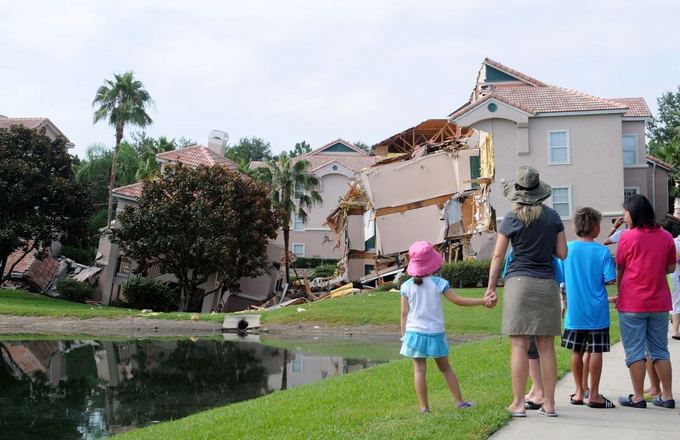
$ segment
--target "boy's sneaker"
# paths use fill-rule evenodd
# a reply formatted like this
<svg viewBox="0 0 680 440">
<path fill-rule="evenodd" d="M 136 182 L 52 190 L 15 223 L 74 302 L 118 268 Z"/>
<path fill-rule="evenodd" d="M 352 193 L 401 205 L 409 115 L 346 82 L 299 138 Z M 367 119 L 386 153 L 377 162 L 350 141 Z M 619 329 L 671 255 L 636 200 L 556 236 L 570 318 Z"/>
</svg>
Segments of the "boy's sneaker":
<svg viewBox="0 0 680 440">
<path fill-rule="evenodd" d="M 671 398 L 672 399 L 665 400 L 664 401 L 660 394 L 659 396 L 655 396 L 652 400 L 653 405 L 665 408 L 671 409 L 675 408 L 675 400 Z"/>
<path fill-rule="evenodd" d="M 475 405 L 471 402 L 466 401 L 462 401 L 457 404 L 457 408 L 460 409 L 465 409 L 473 406 Z"/>
</svg>

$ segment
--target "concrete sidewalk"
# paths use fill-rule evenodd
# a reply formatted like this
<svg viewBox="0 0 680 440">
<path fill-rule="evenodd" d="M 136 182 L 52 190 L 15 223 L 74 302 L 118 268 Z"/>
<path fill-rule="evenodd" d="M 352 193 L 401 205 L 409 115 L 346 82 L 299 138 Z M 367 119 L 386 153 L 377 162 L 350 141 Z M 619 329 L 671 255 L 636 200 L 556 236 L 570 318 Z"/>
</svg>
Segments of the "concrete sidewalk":
<svg viewBox="0 0 680 440">
<path fill-rule="evenodd" d="M 621 342 L 612 347 L 611 352 L 604 354 L 603 369 L 600 389 L 602 394 L 616 404 L 615 409 L 594 409 L 587 406 L 578 406 L 569 404 L 569 395 L 574 392 L 573 376 L 570 372 L 558 382 L 556 390 L 556 410 L 558 417 L 550 418 L 542 416 L 535 411 L 527 411 L 528 418 L 516 418 L 489 438 L 495 440 L 562 439 L 577 440 L 581 438 L 626 439 L 654 438 L 656 433 L 665 438 L 680 438 L 680 341 L 671 339 L 669 334 L 669 349 L 674 369 L 673 390 L 677 403 L 676 409 L 664 409 L 654 406 L 649 401 L 646 409 L 637 409 L 622 407 L 618 402 L 619 396 L 626 396 L 632 392 L 629 373 L 625 365 L 625 357 Z"/>
</svg>

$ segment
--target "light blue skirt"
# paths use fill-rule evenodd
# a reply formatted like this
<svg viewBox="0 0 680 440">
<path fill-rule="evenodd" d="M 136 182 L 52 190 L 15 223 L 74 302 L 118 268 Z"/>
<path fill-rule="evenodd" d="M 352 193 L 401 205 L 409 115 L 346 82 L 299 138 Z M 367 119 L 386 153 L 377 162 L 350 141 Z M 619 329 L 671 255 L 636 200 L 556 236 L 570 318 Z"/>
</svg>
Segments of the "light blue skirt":
<svg viewBox="0 0 680 440">
<path fill-rule="evenodd" d="M 429 334 L 410 331 L 406 331 L 405 335 L 401 338 L 402 344 L 400 352 L 403 356 L 414 358 L 436 358 L 448 356 L 449 352 L 448 344 L 444 333 Z"/>
</svg>

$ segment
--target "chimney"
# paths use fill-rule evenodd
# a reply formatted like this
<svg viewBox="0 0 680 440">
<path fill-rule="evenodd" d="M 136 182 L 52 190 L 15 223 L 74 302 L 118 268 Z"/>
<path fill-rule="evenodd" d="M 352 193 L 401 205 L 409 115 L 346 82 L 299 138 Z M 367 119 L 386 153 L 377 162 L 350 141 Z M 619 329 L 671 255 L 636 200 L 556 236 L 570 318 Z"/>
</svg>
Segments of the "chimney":
<svg viewBox="0 0 680 440">
<path fill-rule="evenodd" d="M 223 131 L 217 130 L 213 130 L 209 132 L 208 148 L 221 156 L 224 156 L 229 137 L 227 133 Z"/>
</svg>

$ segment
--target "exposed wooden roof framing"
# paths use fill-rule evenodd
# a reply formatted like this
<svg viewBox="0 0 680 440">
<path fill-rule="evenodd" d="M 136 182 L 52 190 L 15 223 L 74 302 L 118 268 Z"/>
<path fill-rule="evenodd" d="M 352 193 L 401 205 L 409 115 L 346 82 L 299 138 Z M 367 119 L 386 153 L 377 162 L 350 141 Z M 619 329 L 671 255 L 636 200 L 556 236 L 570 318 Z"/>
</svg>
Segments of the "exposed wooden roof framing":
<svg viewBox="0 0 680 440">
<path fill-rule="evenodd" d="M 459 137 L 462 133 L 460 128 L 444 119 L 429 119 L 415 126 L 394 135 L 373 146 L 376 155 L 385 155 L 389 153 L 410 153 L 418 146 L 426 142 L 437 143 L 454 138 Z M 462 130 L 467 132 L 467 129 Z"/>
</svg>

